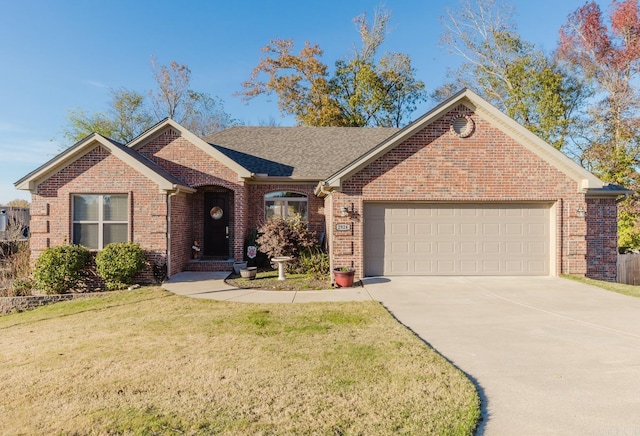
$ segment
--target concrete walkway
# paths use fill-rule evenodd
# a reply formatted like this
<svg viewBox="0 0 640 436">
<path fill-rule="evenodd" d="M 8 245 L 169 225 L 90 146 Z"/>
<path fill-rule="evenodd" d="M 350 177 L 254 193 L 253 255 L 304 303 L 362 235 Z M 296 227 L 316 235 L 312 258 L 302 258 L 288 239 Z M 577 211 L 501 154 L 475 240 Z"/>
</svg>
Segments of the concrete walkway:
<svg viewBox="0 0 640 436">
<path fill-rule="evenodd" d="M 251 303 L 297 303 L 320 302 L 372 301 L 371 296 L 364 287 L 345 288 L 337 290 L 329 290 L 315 291 L 311 290 L 299 291 L 275 291 L 251 289 L 241 289 L 230 286 L 224 280 L 230 272 L 184 272 L 175 275 L 169 280 L 163 284 L 163 288 L 175 294 L 195 298 L 209 299 L 221 301 L 227 301 Z"/>
</svg>

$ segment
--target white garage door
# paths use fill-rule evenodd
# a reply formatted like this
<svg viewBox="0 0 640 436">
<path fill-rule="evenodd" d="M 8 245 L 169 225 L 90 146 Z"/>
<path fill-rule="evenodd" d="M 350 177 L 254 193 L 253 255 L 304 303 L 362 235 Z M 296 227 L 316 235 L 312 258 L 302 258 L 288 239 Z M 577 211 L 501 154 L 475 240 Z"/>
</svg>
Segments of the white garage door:
<svg viewBox="0 0 640 436">
<path fill-rule="evenodd" d="M 549 275 L 551 246 L 550 223 L 550 204 L 488 204 L 446 205 L 424 204 L 385 204 L 369 203 L 364 206 L 364 228 L 365 276 L 382 275 Z"/>
</svg>

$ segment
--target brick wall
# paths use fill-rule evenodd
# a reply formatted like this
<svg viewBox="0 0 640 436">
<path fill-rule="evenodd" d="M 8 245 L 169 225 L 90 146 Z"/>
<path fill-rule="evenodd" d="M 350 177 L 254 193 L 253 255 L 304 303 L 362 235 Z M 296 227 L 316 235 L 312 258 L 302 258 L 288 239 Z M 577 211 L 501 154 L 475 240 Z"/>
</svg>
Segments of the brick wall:
<svg viewBox="0 0 640 436">
<path fill-rule="evenodd" d="M 364 201 L 492 202 L 540 202 L 553 203 L 557 212 L 556 233 L 556 255 L 558 260 L 554 273 L 585 274 L 593 278 L 615 280 L 615 247 L 613 235 L 616 225 L 615 203 L 610 200 L 589 201 L 589 216 L 597 216 L 601 221 L 601 229 L 588 232 L 604 232 L 606 241 L 599 245 L 599 239 L 594 236 L 587 237 L 587 221 L 576 213 L 579 207 L 588 208 L 584 194 L 578 193 L 577 183 L 464 106 L 460 105 L 342 183 L 342 192 L 332 192 L 332 219 L 336 224 L 343 221 L 352 223 L 352 232 L 347 234 L 335 232 L 333 224 L 333 264 L 339 266 L 353 264 L 359 276 L 363 275 L 363 218 L 357 215 L 352 219 L 340 217 L 340 209 L 345 206 L 362 214 Z M 475 131 L 469 138 L 463 138 L 450 133 L 450 120 L 457 114 L 469 115 L 475 123 Z"/>
<path fill-rule="evenodd" d="M 320 236 L 320 232 L 325 232 L 324 200 L 314 195 L 314 189 L 317 183 L 309 184 L 300 183 L 296 184 L 259 184 L 249 185 L 248 190 L 249 193 L 247 210 L 252 212 L 248 221 L 249 231 L 257 228 L 265 222 L 265 202 L 264 197 L 267 193 L 283 191 L 294 192 L 307 195 L 308 199 L 308 207 L 309 229 L 315 232 Z"/>
<path fill-rule="evenodd" d="M 128 194 L 130 203 L 129 214 L 131 240 L 140 244 L 143 249 L 151 253 L 151 264 L 155 261 L 164 261 L 166 254 L 166 196 L 160 192 L 156 184 L 115 157 L 102 147 L 98 146 L 76 161 L 53 175 L 39 185 L 32 196 L 31 241 L 31 253 L 33 262 L 46 247 L 69 243 L 72 239 L 71 207 L 73 194 Z M 152 269 L 148 268 L 138 279 L 145 282 L 153 281 Z"/>
<path fill-rule="evenodd" d="M 610 225 L 612 221 L 617 221 L 617 205 L 614 198 L 586 198 L 586 236 L 585 240 L 587 255 L 586 276 L 615 282 L 617 277 L 617 245 L 618 240 L 617 231 L 617 226 Z"/>
<path fill-rule="evenodd" d="M 175 130 L 168 128 L 137 150 L 138 151 L 181 180 L 187 185 L 198 189 L 198 193 L 190 195 L 188 201 L 181 205 L 180 213 L 190 218 L 189 231 L 175 229 L 182 232 L 172 248 L 172 255 L 179 256 L 173 263 L 172 270 L 177 271 L 178 265 L 184 265 L 185 259 L 189 257 L 193 240 L 198 239 L 202 244 L 203 238 L 203 213 L 204 192 L 229 192 L 231 202 L 234 206 L 230 214 L 230 256 L 237 260 L 242 259 L 244 239 L 247 225 L 243 204 L 246 199 L 246 187 L 244 182 L 238 180 L 238 174 L 216 160 L 204 151 L 179 135 Z M 187 225 L 186 221 L 180 225 Z"/>
<path fill-rule="evenodd" d="M 191 257 L 191 248 L 194 238 L 191 211 L 192 195 L 181 194 L 170 197 L 170 241 L 169 246 L 170 258 L 168 274 L 170 276 L 182 271 Z"/>
</svg>

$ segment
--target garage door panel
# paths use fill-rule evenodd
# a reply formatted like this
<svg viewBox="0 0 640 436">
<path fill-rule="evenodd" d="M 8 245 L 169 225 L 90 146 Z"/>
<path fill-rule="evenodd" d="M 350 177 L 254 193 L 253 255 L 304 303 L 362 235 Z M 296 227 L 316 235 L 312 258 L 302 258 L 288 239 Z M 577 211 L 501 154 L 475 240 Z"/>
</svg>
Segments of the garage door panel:
<svg viewBox="0 0 640 436">
<path fill-rule="evenodd" d="M 390 254 L 399 256 L 408 254 L 410 253 L 409 246 L 409 242 L 407 241 L 392 241 L 390 244 L 390 251 L 389 249 Z"/>
<path fill-rule="evenodd" d="M 542 223 L 538 224 L 528 224 L 528 235 L 544 236 L 546 232 L 547 227 L 543 224 Z"/>
<path fill-rule="evenodd" d="M 414 270 L 417 271 L 421 271 L 425 273 L 426 274 L 430 274 L 434 273 L 433 266 L 434 261 L 418 259 L 414 263 Z"/>
<path fill-rule="evenodd" d="M 456 269 L 455 268 L 455 261 L 451 260 L 438 260 L 437 262 L 436 260 L 437 269 L 437 273 L 440 274 L 451 274 L 455 273 Z"/>
<path fill-rule="evenodd" d="M 524 228 L 522 224 L 518 223 L 508 223 L 506 224 L 505 225 L 505 234 L 508 235 L 514 235 L 519 237 L 523 235 L 523 232 Z"/>
<path fill-rule="evenodd" d="M 482 245 L 482 251 L 481 253 L 485 255 L 496 255 L 500 253 L 500 243 L 496 241 L 491 241 L 487 242 L 483 242 Z"/>
<path fill-rule="evenodd" d="M 417 240 L 414 245 L 415 249 L 415 253 L 422 254 L 429 254 L 433 253 L 433 244 L 430 242 L 421 240 Z"/>
<path fill-rule="evenodd" d="M 478 225 L 474 223 L 464 223 L 464 222 L 460 224 L 460 234 L 464 236 L 473 235 L 477 235 L 478 233 Z"/>
<path fill-rule="evenodd" d="M 500 234 L 500 224 L 496 223 L 483 223 L 482 226 L 482 234 L 486 236 L 496 236 Z"/>
<path fill-rule="evenodd" d="M 453 241 L 444 241 L 442 242 L 437 242 L 436 246 L 437 248 L 437 254 L 451 254 L 455 253 L 455 245 Z"/>
<path fill-rule="evenodd" d="M 465 254 L 477 254 L 478 252 L 478 247 L 479 243 L 476 241 L 461 241 L 460 244 L 460 253 L 464 255 Z"/>
<path fill-rule="evenodd" d="M 404 222 L 402 223 L 392 223 L 390 229 L 392 235 L 404 235 L 406 236 L 410 234 L 409 231 L 410 226 L 409 223 Z"/>
<path fill-rule="evenodd" d="M 471 275 L 472 274 L 477 274 L 479 270 L 478 265 L 478 261 L 476 260 L 461 260 L 460 263 L 460 268 L 461 274 Z"/>
<path fill-rule="evenodd" d="M 415 274 L 442 275 L 548 275 L 550 268 L 551 238 L 550 227 L 550 205 L 502 204 L 469 205 L 437 204 L 365 204 L 364 214 L 365 252 L 365 275 L 411 275 Z"/>
<path fill-rule="evenodd" d="M 522 241 L 510 241 L 505 243 L 505 248 L 506 254 L 513 255 L 517 255 L 524 254 L 523 244 Z"/>
<path fill-rule="evenodd" d="M 500 272 L 500 262 L 496 260 L 483 260 L 481 263 L 481 271 L 485 274 L 499 274 Z"/>
<path fill-rule="evenodd" d="M 402 260 L 395 260 L 390 262 L 390 267 L 393 271 L 397 271 L 397 274 L 408 273 L 412 270 L 409 267 L 409 261 L 405 260 L 401 261 Z"/>
</svg>

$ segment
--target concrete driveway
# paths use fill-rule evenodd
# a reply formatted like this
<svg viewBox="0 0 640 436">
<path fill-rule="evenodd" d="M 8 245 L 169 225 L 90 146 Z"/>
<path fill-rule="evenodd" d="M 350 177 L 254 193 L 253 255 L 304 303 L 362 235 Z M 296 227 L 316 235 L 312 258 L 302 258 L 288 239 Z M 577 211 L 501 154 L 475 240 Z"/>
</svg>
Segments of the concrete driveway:
<svg viewBox="0 0 640 436">
<path fill-rule="evenodd" d="M 365 279 L 365 287 L 374 299 L 381 301 L 397 318 L 472 378 L 481 393 L 484 419 L 477 434 L 497 435 L 583 435 L 640 436 L 640 298 L 627 297 L 561 278 L 543 277 L 394 277 Z"/>
</svg>

